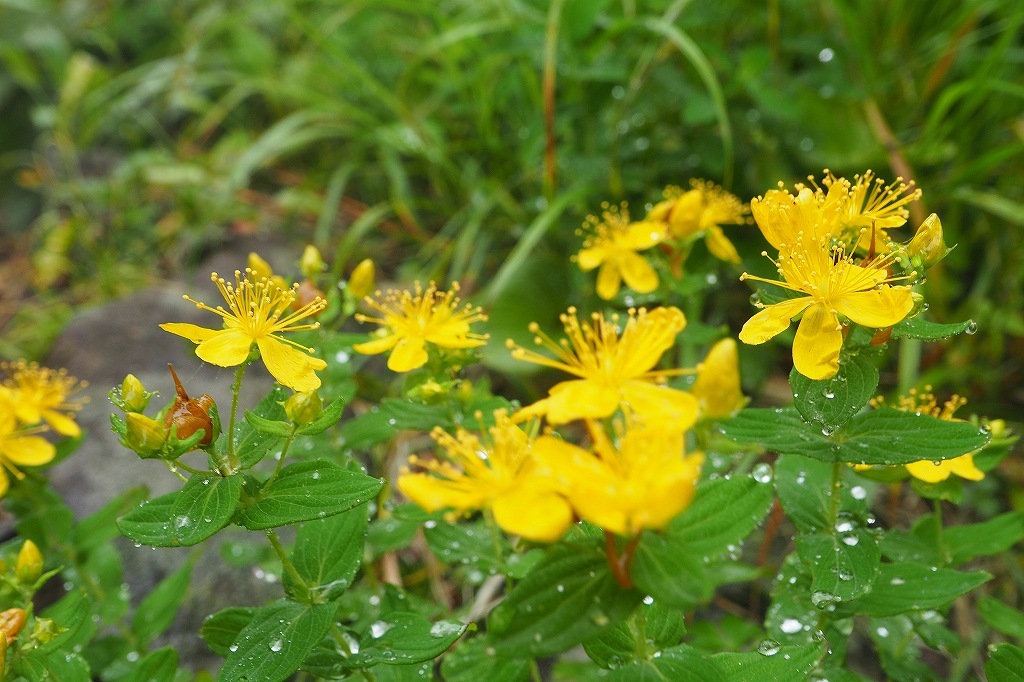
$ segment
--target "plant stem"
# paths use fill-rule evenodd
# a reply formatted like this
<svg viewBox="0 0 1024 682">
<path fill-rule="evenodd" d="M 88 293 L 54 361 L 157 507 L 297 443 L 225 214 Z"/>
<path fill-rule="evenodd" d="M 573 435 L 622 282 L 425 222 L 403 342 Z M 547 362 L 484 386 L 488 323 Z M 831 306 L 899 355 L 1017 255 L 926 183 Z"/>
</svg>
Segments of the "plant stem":
<svg viewBox="0 0 1024 682">
<path fill-rule="evenodd" d="M 545 196 L 549 204 L 554 200 L 557 184 L 557 173 L 555 127 L 555 105 L 557 62 L 557 50 L 562 8 L 565 0 L 551 0 L 548 12 L 545 38 L 543 84 L 543 96 L 546 140 L 545 145 L 543 187 Z"/>
<path fill-rule="evenodd" d="M 299 425 L 294 425 L 291 435 L 288 436 L 283 446 L 274 472 L 264 485 L 264 489 L 271 484 L 278 476 L 282 468 L 291 443 L 292 443 Z"/>
<path fill-rule="evenodd" d="M 198 470 L 190 466 L 183 463 L 180 460 L 176 459 L 172 461 L 175 466 L 188 472 L 195 475 L 207 475 L 212 472 L 206 472 Z"/>
<path fill-rule="evenodd" d="M 943 522 L 941 500 L 937 498 L 933 500 L 934 515 L 936 520 L 936 541 L 939 558 L 945 563 L 946 559 L 944 546 L 943 529 Z"/>
<path fill-rule="evenodd" d="M 238 398 L 243 377 L 248 364 L 247 360 L 237 368 L 235 375 L 235 380 L 231 388 L 232 394 L 232 402 L 229 423 L 227 443 L 228 449 L 228 467 L 233 472 L 241 465 L 235 454 L 234 448 L 235 442 L 235 426 Z"/>
<path fill-rule="evenodd" d="M 627 545 L 626 552 L 623 556 L 620 556 L 617 547 L 615 533 L 605 530 L 605 547 L 607 560 L 610 568 L 616 580 L 622 588 L 629 589 L 634 586 L 629 575 L 629 567 L 632 557 L 632 552 L 635 548 L 638 536 Z"/>
<path fill-rule="evenodd" d="M 493 512 L 489 509 L 484 509 L 484 519 L 489 529 L 496 558 L 500 563 L 504 563 L 504 553 L 501 540 L 500 531 L 493 517 Z"/>
<path fill-rule="evenodd" d="M 834 536 L 836 533 L 836 526 L 841 504 L 841 480 L 844 463 L 840 462 L 834 462 L 832 466 L 832 471 L 830 493 L 830 528 L 829 532 Z"/>
<path fill-rule="evenodd" d="M 177 471 L 177 467 L 178 463 L 176 461 L 172 463 L 171 461 L 164 460 L 165 464 L 170 472 L 178 478 L 183 482 L 187 482 L 187 478 Z"/>
<path fill-rule="evenodd" d="M 289 574 L 298 586 L 305 591 L 311 598 L 312 596 L 309 592 L 309 586 L 299 574 L 284 549 L 276 533 L 272 528 L 265 531 L 268 538 L 279 558 L 285 571 Z"/>
<path fill-rule="evenodd" d="M 535 659 L 531 658 L 530 661 L 531 678 L 532 682 L 543 682 L 539 669 Z"/>
</svg>

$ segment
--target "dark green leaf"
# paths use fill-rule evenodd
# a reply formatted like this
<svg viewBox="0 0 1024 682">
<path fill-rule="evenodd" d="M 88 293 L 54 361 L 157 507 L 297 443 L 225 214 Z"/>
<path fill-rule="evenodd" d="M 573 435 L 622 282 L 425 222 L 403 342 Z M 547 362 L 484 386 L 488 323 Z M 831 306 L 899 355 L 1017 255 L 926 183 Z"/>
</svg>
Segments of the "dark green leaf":
<svg viewBox="0 0 1024 682">
<path fill-rule="evenodd" d="M 91 682 L 92 677 L 89 665 L 79 654 L 72 652 L 65 652 L 57 651 L 46 657 L 46 674 L 42 679 L 48 682 Z M 136 682 L 131 677 L 127 682 Z M 164 682 L 162 679 L 157 682 Z"/>
<path fill-rule="evenodd" d="M 286 599 L 281 599 L 257 610 L 249 624 L 244 627 L 235 640 L 237 647 L 230 651 L 217 679 L 221 682 L 239 682 L 243 680 L 266 682 L 280 682 L 296 671 L 308 653 L 322 640 L 332 623 L 336 607 L 333 603 L 305 604 Z"/>
<path fill-rule="evenodd" d="M 322 518 L 348 510 L 373 498 L 379 491 L 382 485 L 381 481 L 357 472 L 347 470 L 327 460 L 316 460 L 308 462 L 299 462 L 285 467 L 274 481 L 260 493 L 258 502 L 241 510 L 240 523 L 251 530 L 262 530 Z"/>
<path fill-rule="evenodd" d="M 338 398 L 327 406 L 313 422 L 307 425 L 300 427 L 297 432 L 300 435 L 306 435 L 313 436 L 322 433 L 339 421 L 344 411 L 346 401 L 342 398 Z"/>
<path fill-rule="evenodd" d="M 675 682 L 727 682 L 728 678 L 711 656 L 686 645 L 679 645 L 659 652 L 658 656 L 649 660 L 636 661 L 610 672 L 606 679 L 610 682 L 660 682 L 668 680 Z"/>
<path fill-rule="evenodd" d="M 367 506 L 361 505 L 349 511 L 328 518 L 306 522 L 298 531 L 291 559 L 300 576 L 315 593 L 319 593 L 329 600 L 334 598 L 349 586 L 363 559 L 365 537 L 367 526 Z M 286 591 L 292 592 L 294 588 L 293 581 L 286 571 L 283 578 Z"/>
<path fill-rule="evenodd" d="M 391 517 L 374 519 L 369 525 L 366 541 L 373 551 L 374 556 L 379 556 L 389 551 L 408 545 L 422 524 L 422 521 L 411 521 L 392 516 Z"/>
<path fill-rule="evenodd" d="M 1024 537 L 1024 513 L 1015 511 L 1002 514 L 982 523 L 948 527 L 943 530 L 943 543 L 950 556 L 950 564 L 959 565 L 979 556 L 987 556 L 1000 553 L 1013 546 Z"/>
<path fill-rule="evenodd" d="M 426 405 L 417 402 L 395 399 L 385 399 L 380 406 L 380 413 L 386 416 L 389 425 L 399 430 L 413 430 L 429 432 L 436 426 L 448 429 L 454 426 L 449 415 L 447 407 L 443 405 Z"/>
<path fill-rule="evenodd" d="M 794 404 L 804 419 L 834 430 L 842 426 L 862 408 L 868 403 L 869 399 L 873 397 L 877 387 L 879 377 L 878 370 L 863 355 L 853 355 L 840 365 L 838 373 L 831 379 L 817 381 L 806 378 L 794 368 L 789 376 L 794 396 Z"/>
<path fill-rule="evenodd" d="M 983 446 L 989 439 L 988 434 L 968 422 L 941 420 L 932 416 L 888 408 L 882 408 L 859 415 L 852 420 L 843 434 L 841 461 L 874 464 L 904 464 L 924 460 L 941 460 L 953 458 L 973 451 Z"/>
<path fill-rule="evenodd" d="M 372 624 L 369 631 L 361 637 L 359 650 L 348 659 L 347 664 L 354 668 L 366 668 L 377 664 L 402 665 L 432 660 L 444 652 L 462 636 L 467 626 L 457 621 L 443 620 L 433 623 L 414 613 L 398 611 L 388 614 Z"/>
<path fill-rule="evenodd" d="M 444 678 L 448 682 L 528 682 L 530 675 L 529 660 L 500 658 L 487 653 L 487 643 L 484 637 L 476 637 L 471 639 L 464 640 L 442 659 L 441 671 Z"/>
<path fill-rule="evenodd" d="M 897 529 L 890 529 L 881 540 L 880 549 L 887 558 L 897 562 L 907 561 L 927 564 L 936 567 L 941 561 L 938 552 L 937 526 L 933 515 L 928 514 L 921 517 L 915 522 L 910 531 L 904 531 Z"/>
<path fill-rule="evenodd" d="M 424 529 L 424 536 L 430 549 L 442 562 L 472 565 L 486 572 L 496 572 L 502 563 L 502 557 L 498 556 L 491 533 L 483 521 L 469 523 L 438 523 Z M 504 550 L 506 544 L 504 540 L 500 540 Z"/>
<path fill-rule="evenodd" d="M 985 672 L 989 682 L 1024 682 L 1024 649 L 1008 644 L 999 644 L 985 665 Z"/>
<path fill-rule="evenodd" d="M 376 411 L 370 410 L 356 418 L 346 421 L 340 426 L 341 438 L 346 448 L 364 449 L 387 440 L 396 434 L 398 429 L 389 423 L 390 417 L 379 409 Z"/>
<path fill-rule="evenodd" d="M 974 324 L 972 320 L 958 323 L 946 324 L 933 322 L 923 319 L 922 315 L 906 319 L 896 324 L 892 329 L 892 338 L 896 339 L 905 338 L 919 339 L 927 341 L 936 341 L 945 339 L 965 332 Z"/>
<path fill-rule="evenodd" d="M 250 607 L 230 607 L 207 617 L 201 626 L 200 635 L 210 649 L 215 653 L 225 658 L 231 653 L 229 648 L 235 641 L 242 630 L 251 623 L 256 612 L 256 608 Z"/>
<path fill-rule="evenodd" d="M 851 602 L 844 602 L 836 611 L 837 615 L 851 615 L 856 612 L 874 616 L 890 616 L 912 611 L 942 608 L 960 596 L 974 589 L 990 579 L 991 575 L 985 572 L 961 572 L 951 569 L 931 567 L 923 564 L 903 562 L 895 564 L 883 564 L 871 591 L 865 596 Z"/>
<path fill-rule="evenodd" d="M 171 647 L 164 647 L 148 654 L 139 662 L 133 673 L 128 677 L 127 682 L 172 682 L 177 671 L 178 657 L 176 650 Z"/>
<path fill-rule="evenodd" d="M 642 595 L 635 590 L 622 590 L 611 573 L 604 554 L 592 546 L 576 545 L 560 545 L 553 548 L 545 559 L 534 568 L 491 613 L 488 621 L 490 638 L 497 654 L 506 657 L 542 656 L 563 651 L 623 619 L 640 601 Z"/>
<path fill-rule="evenodd" d="M 501 571 L 508 577 L 517 580 L 522 578 L 530 572 L 539 562 L 543 560 L 545 553 L 542 549 L 536 548 L 528 551 L 522 554 L 512 554 L 508 556 Z"/>
<path fill-rule="evenodd" d="M 959 506 L 963 501 L 963 488 L 961 480 L 958 476 L 953 475 L 944 480 L 932 483 L 915 478 L 910 478 L 911 487 L 916 494 L 927 499 L 946 500 Z"/>
<path fill-rule="evenodd" d="M 156 547 L 172 546 L 170 535 L 171 511 L 181 491 L 178 491 L 143 502 L 140 506 L 118 519 L 117 524 L 123 535 L 138 543 Z"/>
<path fill-rule="evenodd" d="M 132 630 L 138 637 L 142 644 L 148 644 L 153 638 L 162 633 L 170 626 L 177 614 L 178 608 L 189 586 L 194 558 L 188 560 L 177 570 L 162 580 L 142 601 L 137 608 L 132 621 Z"/>
<path fill-rule="evenodd" d="M 817 460 L 796 455 L 781 455 L 775 462 L 775 485 L 782 507 L 795 526 L 803 533 L 812 533 L 827 529 L 829 525 L 829 513 L 831 502 L 831 465 Z"/>
<path fill-rule="evenodd" d="M 196 474 L 189 478 L 185 485 L 174 497 L 170 507 L 165 504 L 167 496 L 151 501 L 157 503 L 150 509 L 149 502 L 118 520 L 123 533 L 132 540 L 157 547 L 190 546 L 197 544 L 214 534 L 228 523 L 238 503 L 242 486 L 242 477 L 236 474 L 228 477 Z M 142 532 L 137 534 L 137 524 L 144 524 Z"/>
<path fill-rule="evenodd" d="M 763 474 L 765 480 L 761 482 L 749 476 L 736 476 L 705 482 L 698 487 L 693 501 L 688 509 L 672 521 L 666 533 L 675 537 L 697 556 L 714 558 L 721 555 L 746 538 L 764 517 L 772 503 L 774 492 L 766 469 Z"/>
<path fill-rule="evenodd" d="M 75 529 L 76 549 L 82 553 L 86 553 L 95 547 L 111 540 L 120 535 L 116 523 L 118 517 L 139 506 L 148 494 L 144 487 L 134 487 L 125 491 L 98 511 L 82 520 Z"/>
<path fill-rule="evenodd" d="M 828 437 L 822 433 L 820 427 L 815 428 L 805 422 L 795 408 L 749 408 L 743 410 L 733 418 L 720 423 L 720 427 L 727 437 L 742 445 L 758 445 L 781 454 L 798 454 L 831 462 L 833 444 Z"/>
<path fill-rule="evenodd" d="M 862 596 L 870 590 L 879 570 L 880 552 L 874 535 L 865 529 L 851 527 L 848 531 L 834 534 L 820 533 L 796 536 L 796 543 L 801 560 L 809 565 L 813 577 L 812 590 L 816 593 L 832 596 L 823 599 L 828 602 L 847 601 Z"/>
<path fill-rule="evenodd" d="M 1019 610 L 1005 604 L 993 597 L 987 597 L 977 602 L 977 610 L 982 619 L 992 628 L 1006 635 L 1020 639 L 1024 639 L 1024 614 Z"/>
<path fill-rule="evenodd" d="M 702 557 L 692 552 L 685 543 L 672 535 L 645 531 L 635 551 L 631 568 L 631 576 L 637 587 L 656 600 L 678 608 L 690 608 L 709 597 L 715 588 L 707 576 Z"/>
<path fill-rule="evenodd" d="M 714 654 L 711 658 L 723 672 L 728 682 L 759 682 L 801 680 L 826 654 L 825 643 L 817 643 L 801 646 L 781 646 L 768 644 L 757 652 L 745 653 L 724 653 Z"/>
</svg>

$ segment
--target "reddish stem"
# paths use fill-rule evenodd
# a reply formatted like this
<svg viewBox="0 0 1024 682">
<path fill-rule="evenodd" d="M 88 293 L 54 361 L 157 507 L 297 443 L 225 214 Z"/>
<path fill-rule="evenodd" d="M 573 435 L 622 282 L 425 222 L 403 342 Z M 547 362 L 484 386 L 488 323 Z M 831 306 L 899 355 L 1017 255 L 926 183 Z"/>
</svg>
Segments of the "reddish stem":
<svg viewBox="0 0 1024 682">
<path fill-rule="evenodd" d="M 759 552 L 756 563 L 758 567 L 764 566 L 767 561 L 772 545 L 784 515 L 778 498 L 775 497 L 768 521 L 765 528 L 765 532 Z"/>
<path fill-rule="evenodd" d="M 639 540 L 639 536 L 634 537 L 626 546 L 624 554 L 620 556 L 617 548 L 616 537 L 612 532 L 605 530 L 605 549 L 609 566 L 619 585 L 625 589 L 631 589 L 633 584 L 629 574 L 633 553 Z"/>
</svg>

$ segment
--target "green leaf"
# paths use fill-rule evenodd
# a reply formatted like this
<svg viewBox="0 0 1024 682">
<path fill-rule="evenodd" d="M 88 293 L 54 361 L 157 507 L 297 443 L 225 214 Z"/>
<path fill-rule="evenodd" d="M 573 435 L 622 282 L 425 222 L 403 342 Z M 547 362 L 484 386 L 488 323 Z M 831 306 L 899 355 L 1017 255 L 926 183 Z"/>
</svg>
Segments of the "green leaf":
<svg viewBox="0 0 1024 682">
<path fill-rule="evenodd" d="M 895 325 L 892 329 L 892 338 L 896 339 L 905 338 L 919 339 L 927 341 L 939 341 L 965 332 L 975 324 L 972 320 L 958 323 L 946 324 L 933 322 L 923 319 L 923 316 L 919 315 L 917 317 L 905 319 Z"/>
<path fill-rule="evenodd" d="M 806 457 L 795 455 L 781 455 L 775 462 L 775 486 L 782 507 L 797 529 L 804 533 L 813 533 L 829 528 L 829 511 L 831 503 L 831 465 Z"/>
<path fill-rule="evenodd" d="M 189 546 L 195 545 L 216 533 L 228 523 L 237 506 L 242 487 L 242 477 L 237 474 L 226 477 L 196 474 L 189 478 L 184 487 L 176 493 L 149 501 L 119 519 L 118 524 L 123 534 L 136 542 L 158 547 Z"/>
<path fill-rule="evenodd" d="M 137 608 L 132 621 L 132 630 L 144 645 L 169 628 L 177 613 L 178 608 L 190 584 L 191 573 L 196 557 L 192 557 L 177 570 L 162 580 L 142 601 Z"/>
<path fill-rule="evenodd" d="M 286 438 L 292 435 L 292 425 L 285 421 L 265 419 L 251 411 L 245 411 L 245 421 L 258 433 L 282 438 Z"/>
<path fill-rule="evenodd" d="M 488 654 L 486 640 L 483 636 L 470 639 L 464 640 L 442 659 L 441 670 L 443 678 L 449 682 L 480 682 L 484 680 L 491 682 L 528 682 L 530 677 L 529 660 L 502 658 Z"/>
<path fill-rule="evenodd" d="M 341 440 L 346 447 L 356 449 L 366 449 L 376 444 L 387 440 L 397 433 L 397 429 L 388 422 L 391 417 L 379 410 L 375 411 L 371 410 L 358 417 L 347 421 L 340 426 Z"/>
<path fill-rule="evenodd" d="M 610 682 L 660 682 L 668 680 L 675 682 L 727 682 L 728 678 L 711 656 L 686 645 L 679 645 L 659 652 L 658 656 L 649 660 L 639 660 L 610 672 L 606 679 Z"/>
<path fill-rule="evenodd" d="M 736 476 L 709 481 L 698 486 L 692 504 L 679 516 L 672 521 L 665 533 L 675 537 L 695 555 L 713 558 L 720 556 L 747 537 L 762 520 L 772 504 L 774 493 L 766 468 L 763 473 L 764 481 L 759 481 L 750 476 Z"/>
<path fill-rule="evenodd" d="M 637 651 L 638 642 L 636 638 L 638 633 L 635 629 L 635 624 L 631 618 L 608 629 L 597 636 L 583 642 L 582 646 L 591 660 L 604 669 L 614 669 L 631 662 L 642 656 L 642 652 Z"/>
<path fill-rule="evenodd" d="M 299 462 L 285 467 L 271 484 L 260 492 L 258 501 L 240 511 L 240 523 L 250 530 L 262 530 L 322 518 L 348 510 L 373 498 L 382 486 L 382 481 L 357 472 L 347 470 L 327 460 L 316 460 L 307 462 Z"/>
<path fill-rule="evenodd" d="M 952 569 L 940 568 L 909 562 L 883 564 L 870 592 L 856 601 L 842 603 L 836 612 L 837 617 L 859 613 L 875 616 L 890 616 L 912 611 L 942 608 L 960 596 L 974 589 L 990 579 L 991 575 L 985 572 L 960 572 Z"/>
<path fill-rule="evenodd" d="M 257 609 L 253 607 L 230 607 L 207 617 L 202 624 L 199 634 L 213 652 L 225 658 L 231 653 L 229 648 L 235 641 L 242 630 L 251 623 Z"/>
<path fill-rule="evenodd" d="M 754 652 L 748 653 L 724 653 L 714 654 L 711 658 L 723 672 L 728 682 L 739 682 L 800 680 L 827 654 L 824 642 L 800 646 L 774 646 L 770 644 L 762 649 L 765 653 Z"/>
<path fill-rule="evenodd" d="M 75 546 L 78 552 L 86 553 L 97 546 L 112 540 L 118 536 L 117 518 L 137 507 L 143 502 L 147 494 L 146 487 L 131 487 L 98 511 L 83 519 L 78 525 L 75 531 Z"/>
<path fill-rule="evenodd" d="M 1002 514 L 982 523 L 948 527 L 943 530 L 943 543 L 950 555 L 950 563 L 955 566 L 966 562 L 978 556 L 987 556 L 997 554 L 1010 548 L 1024 537 L 1024 513 L 1015 511 Z"/>
<path fill-rule="evenodd" d="M 350 511 L 327 518 L 307 522 L 298 531 L 291 558 L 293 564 L 299 574 L 313 591 L 330 600 L 341 594 L 351 583 L 363 559 L 365 536 L 368 522 L 366 505 L 360 505 Z M 285 590 L 291 593 L 295 587 L 289 573 L 285 571 L 283 579 Z"/>
<path fill-rule="evenodd" d="M 448 408 L 444 405 L 426 405 L 418 402 L 396 399 L 384 399 L 380 406 L 380 411 L 388 420 L 388 424 L 399 430 L 413 430 L 429 432 L 436 426 L 448 429 L 454 426 L 450 417 Z"/>
<path fill-rule="evenodd" d="M 57 651 L 46 657 L 46 674 L 41 679 L 50 682 L 91 682 L 92 676 L 90 668 L 86 660 L 76 653 Z M 129 678 L 128 682 L 135 682 L 133 678 Z"/>
<path fill-rule="evenodd" d="M 985 672 L 989 682 L 1024 682 L 1024 649 L 1008 644 L 999 644 L 985 665 Z"/>
<path fill-rule="evenodd" d="M 882 408 L 859 415 L 853 419 L 843 433 L 840 461 L 874 464 L 904 464 L 924 460 L 942 460 L 957 457 L 981 448 L 988 441 L 989 435 L 968 422 L 943 420 L 927 415 L 887 408 Z"/>
<path fill-rule="evenodd" d="M 545 554 L 544 550 L 538 548 L 534 548 L 522 554 L 512 554 L 508 556 L 502 568 L 502 572 L 508 577 L 517 580 L 524 577 L 544 558 Z"/>
<path fill-rule="evenodd" d="M 643 604 L 629 619 L 610 628 L 596 637 L 582 643 L 589 657 L 602 668 L 614 669 L 635 660 L 648 658 L 654 651 L 678 645 L 685 632 L 684 613 L 679 609 L 665 607 L 650 597 L 646 597 Z"/>
<path fill-rule="evenodd" d="M 127 682 L 172 682 L 177 671 L 178 661 L 177 651 L 171 647 L 164 647 L 148 654 L 140 661 L 130 677 L 127 678 Z"/>
<path fill-rule="evenodd" d="M 408 545 L 422 524 L 422 521 L 412 521 L 393 516 L 375 519 L 369 524 L 366 541 L 373 551 L 375 558 L 389 551 Z"/>
<path fill-rule="evenodd" d="M 245 626 L 236 639 L 237 648 L 230 650 L 218 677 L 218 682 L 239 682 L 245 680 L 265 682 L 281 682 L 296 671 L 308 653 L 321 641 L 333 622 L 336 607 L 333 603 L 305 604 L 286 599 L 281 599 L 257 610 L 249 624 Z"/>
<path fill-rule="evenodd" d="M 592 546 L 580 545 L 558 545 L 534 568 L 490 614 L 488 621 L 490 639 L 497 655 L 510 658 L 548 655 L 563 651 L 589 638 L 628 615 L 641 600 L 641 594 L 634 590 L 623 590 L 610 572 L 604 553 Z"/>
<path fill-rule="evenodd" d="M 977 602 L 977 610 L 982 619 L 992 628 L 1006 635 L 1020 639 L 1024 639 L 1024 613 L 1003 603 L 998 599 L 991 597 L 987 597 Z"/>
<path fill-rule="evenodd" d="M 940 564 L 941 560 L 938 554 L 938 547 L 937 526 L 934 515 L 929 514 L 919 517 L 909 531 L 904 531 L 897 529 L 890 529 L 881 540 L 880 547 L 883 555 L 895 562 L 916 562 L 936 566 Z"/>
<path fill-rule="evenodd" d="M 687 609 L 710 597 L 715 587 L 708 578 L 701 557 L 689 550 L 686 544 L 673 535 L 645 531 L 635 550 L 630 575 L 636 586 L 655 599 L 675 607 Z"/>
<path fill-rule="evenodd" d="M 795 538 L 801 560 L 809 565 L 813 577 L 812 588 L 815 593 L 833 596 L 825 598 L 826 602 L 847 601 L 860 597 L 869 591 L 878 573 L 881 557 L 875 536 L 865 528 L 852 528 L 848 531 L 836 534 L 820 533 L 800 535 Z"/>
<path fill-rule="evenodd" d="M 95 626 L 88 619 L 90 612 L 90 602 L 85 591 L 81 589 L 72 590 L 56 603 L 44 610 L 40 615 L 54 620 L 64 630 L 52 640 L 39 646 L 39 650 L 43 652 L 61 651 L 65 648 L 71 649 L 70 645 L 73 639 L 78 640 L 76 636 L 83 625 L 88 622 L 92 626 L 91 630 L 95 632 Z"/>
<path fill-rule="evenodd" d="M 361 637 L 359 651 L 347 658 L 347 666 L 354 668 L 366 668 L 377 664 L 402 665 L 432 660 L 452 646 L 466 630 L 466 625 L 457 621 L 442 620 L 432 623 L 421 616 L 411 612 L 396 611 L 385 616 L 372 624 L 369 630 Z"/>
<path fill-rule="evenodd" d="M 878 371 L 868 359 L 858 354 L 850 357 L 840 364 L 838 373 L 831 379 L 816 381 L 803 376 L 795 368 L 791 371 L 790 380 L 794 396 L 794 405 L 805 420 L 833 429 L 843 426 L 873 397 L 878 385 L 879 376 Z"/>
<path fill-rule="evenodd" d="M 344 398 L 338 398 L 328 405 L 313 422 L 298 429 L 297 434 L 313 436 L 321 434 L 340 420 L 346 405 Z"/>
<path fill-rule="evenodd" d="M 805 422 L 795 408 L 747 408 L 731 419 L 721 422 L 719 426 L 727 437 L 742 445 L 758 445 L 766 449 L 783 454 L 796 454 L 831 461 L 833 444 L 826 435 L 822 434 L 820 427 L 815 429 Z"/>
<path fill-rule="evenodd" d="M 497 556 L 492 536 L 485 522 L 480 521 L 472 523 L 440 523 L 424 528 L 424 537 L 433 554 L 443 562 L 448 564 L 457 563 L 474 566 L 486 572 L 495 573 L 502 564 L 502 556 Z M 501 544 L 506 550 L 506 543 L 502 539 Z"/>
</svg>

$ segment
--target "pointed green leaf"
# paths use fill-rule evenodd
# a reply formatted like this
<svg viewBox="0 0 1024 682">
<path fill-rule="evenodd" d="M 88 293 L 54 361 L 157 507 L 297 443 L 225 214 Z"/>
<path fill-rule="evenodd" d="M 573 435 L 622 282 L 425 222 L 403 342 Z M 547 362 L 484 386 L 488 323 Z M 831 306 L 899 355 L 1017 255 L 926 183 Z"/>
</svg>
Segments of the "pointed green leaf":
<svg viewBox="0 0 1024 682">
<path fill-rule="evenodd" d="M 316 420 L 307 425 L 300 427 L 297 433 L 300 435 L 317 435 L 325 431 L 339 421 L 343 413 L 346 404 L 344 398 L 338 398 L 324 408 Z"/>
<path fill-rule="evenodd" d="M 803 376 L 795 368 L 791 371 L 790 380 L 794 396 L 794 405 L 806 421 L 816 423 L 828 428 L 837 429 L 847 422 L 874 397 L 879 378 L 878 370 L 863 355 L 851 355 L 840 365 L 838 373 L 831 379 L 816 381 Z"/>
<path fill-rule="evenodd" d="M 939 341 L 955 336 L 969 330 L 974 323 L 971 319 L 964 322 L 947 324 L 933 322 L 923 319 L 923 316 L 919 315 L 917 317 L 909 318 L 897 323 L 892 330 L 892 338 L 896 339 L 905 338 L 919 339 L 927 341 Z"/>
<path fill-rule="evenodd" d="M 875 616 L 893 616 L 907 612 L 942 608 L 960 596 L 972 590 L 991 579 L 991 575 L 985 572 L 960 572 L 952 569 L 940 568 L 909 562 L 882 565 L 871 590 L 867 595 L 851 602 L 843 602 L 836 610 L 837 617 L 859 613 Z"/>
<path fill-rule="evenodd" d="M 143 644 L 148 644 L 153 638 L 162 633 L 170 626 L 177 614 L 178 608 L 189 586 L 194 559 L 189 559 L 177 570 L 162 580 L 142 601 L 137 608 L 132 621 L 132 630 Z"/>
<path fill-rule="evenodd" d="M 230 607 L 207 617 L 201 626 L 200 635 L 212 652 L 226 658 L 230 653 L 230 649 L 241 631 L 252 622 L 257 609 L 253 607 Z"/>
<path fill-rule="evenodd" d="M 489 682 L 528 682 L 530 677 L 529 660 L 502 658 L 487 653 L 487 645 L 485 637 L 475 637 L 461 642 L 442 659 L 441 672 L 446 682 L 479 682 L 485 680 Z"/>
<path fill-rule="evenodd" d="M 1002 514 L 982 523 L 946 527 L 943 532 L 943 542 L 950 555 L 950 564 L 959 565 L 979 556 L 987 556 L 1000 553 L 1013 546 L 1024 537 L 1024 513 L 1016 511 Z"/>
<path fill-rule="evenodd" d="M 235 641 L 229 648 L 229 653 L 218 677 L 218 682 L 240 682 L 244 681 L 281 682 L 295 672 L 310 651 L 321 641 L 333 622 L 336 605 L 332 603 L 306 604 L 286 599 L 281 599 L 257 610 L 249 624 L 242 629 Z"/>
<path fill-rule="evenodd" d="M 799 535 L 795 538 L 801 560 L 809 565 L 813 577 L 812 590 L 817 593 L 832 595 L 843 602 L 860 597 L 869 591 L 877 575 L 880 564 L 880 553 L 875 536 L 864 528 L 852 528 L 848 531 L 834 534 L 822 533 Z M 838 599 L 827 599 L 832 603 Z"/>
<path fill-rule="evenodd" d="M 127 682 L 172 682 L 177 672 L 178 660 L 178 652 L 171 647 L 164 647 L 148 654 L 140 661 L 131 675 L 127 678 Z"/>
<path fill-rule="evenodd" d="M 887 408 L 869 411 L 854 418 L 843 432 L 840 457 L 840 461 L 874 464 L 903 464 L 924 460 L 943 460 L 957 457 L 980 448 L 988 442 L 989 435 L 968 422 L 943 420 L 927 415 Z"/>
<path fill-rule="evenodd" d="M 404 665 L 432 660 L 443 653 L 457 641 L 465 631 L 467 626 L 459 621 L 443 620 L 432 623 L 416 613 L 396 611 L 384 616 L 372 624 L 370 628 L 360 639 L 359 651 L 348 658 L 347 665 L 353 668 L 366 668 L 377 664 Z"/>
<path fill-rule="evenodd" d="M 714 654 L 711 658 L 723 672 L 729 682 L 757 682 L 800 680 L 827 654 L 824 642 L 800 646 L 767 647 L 764 653 L 755 652 L 747 653 L 724 653 Z"/>
<path fill-rule="evenodd" d="M 701 652 L 686 645 L 680 645 L 658 652 L 657 656 L 646 660 L 638 660 L 610 672 L 606 679 L 610 682 L 662 682 L 668 680 L 675 682 L 728 682 L 726 675 L 711 655 Z"/>
<path fill-rule="evenodd" d="M 341 594 L 350 584 L 362 562 L 368 518 L 366 505 L 360 505 L 352 510 L 326 518 L 306 522 L 298 531 L 291 559 L 298 573 L 312 590 L 330 600 Z M 292 577 L 286 571 L 283 578 L 285 590 L 291 592 L 294 588 Z"/>
<path fill-rule="evenodd" d="M 673 520 L 666 532 L 685 544 L 694 555 L 715 558 L 729 551 L 729 547 L 743 541 L 763 519 L 772 503 L 774 492 L 767 469 L 763 472 L 764 480 L 760 481 L 750 476 L 734 476 L 706 482 L 698 486 L 692 504 L 680 515 Z"/>
<path fill-rule="evenodd" d="M 127 513 L 140 505 L 147 496 L 146 487 L 131 487 L 98 511 L 83 519 L 77 526 L 75 530 L 75 541 L 76 549 L 84 554 L 99 545 L 109 541 L 118 536 L 117 518 Z"/>
<path fill-rule="evenodd" d="M 1024 682 L 1024 649 L 1008 644 L 999 644 L 985 665 L 985 672 L 989 682 Z"/>
<path fill-rule="evenodd" d="M 993 597 L 986 597 L 978 602 L 977 609 L 980 616 L 990 627 L 1006 635 L 1020 639 L 1024 639 L 1024 614 L 1019 610 L 1005 604 Z"/>
</svg>

